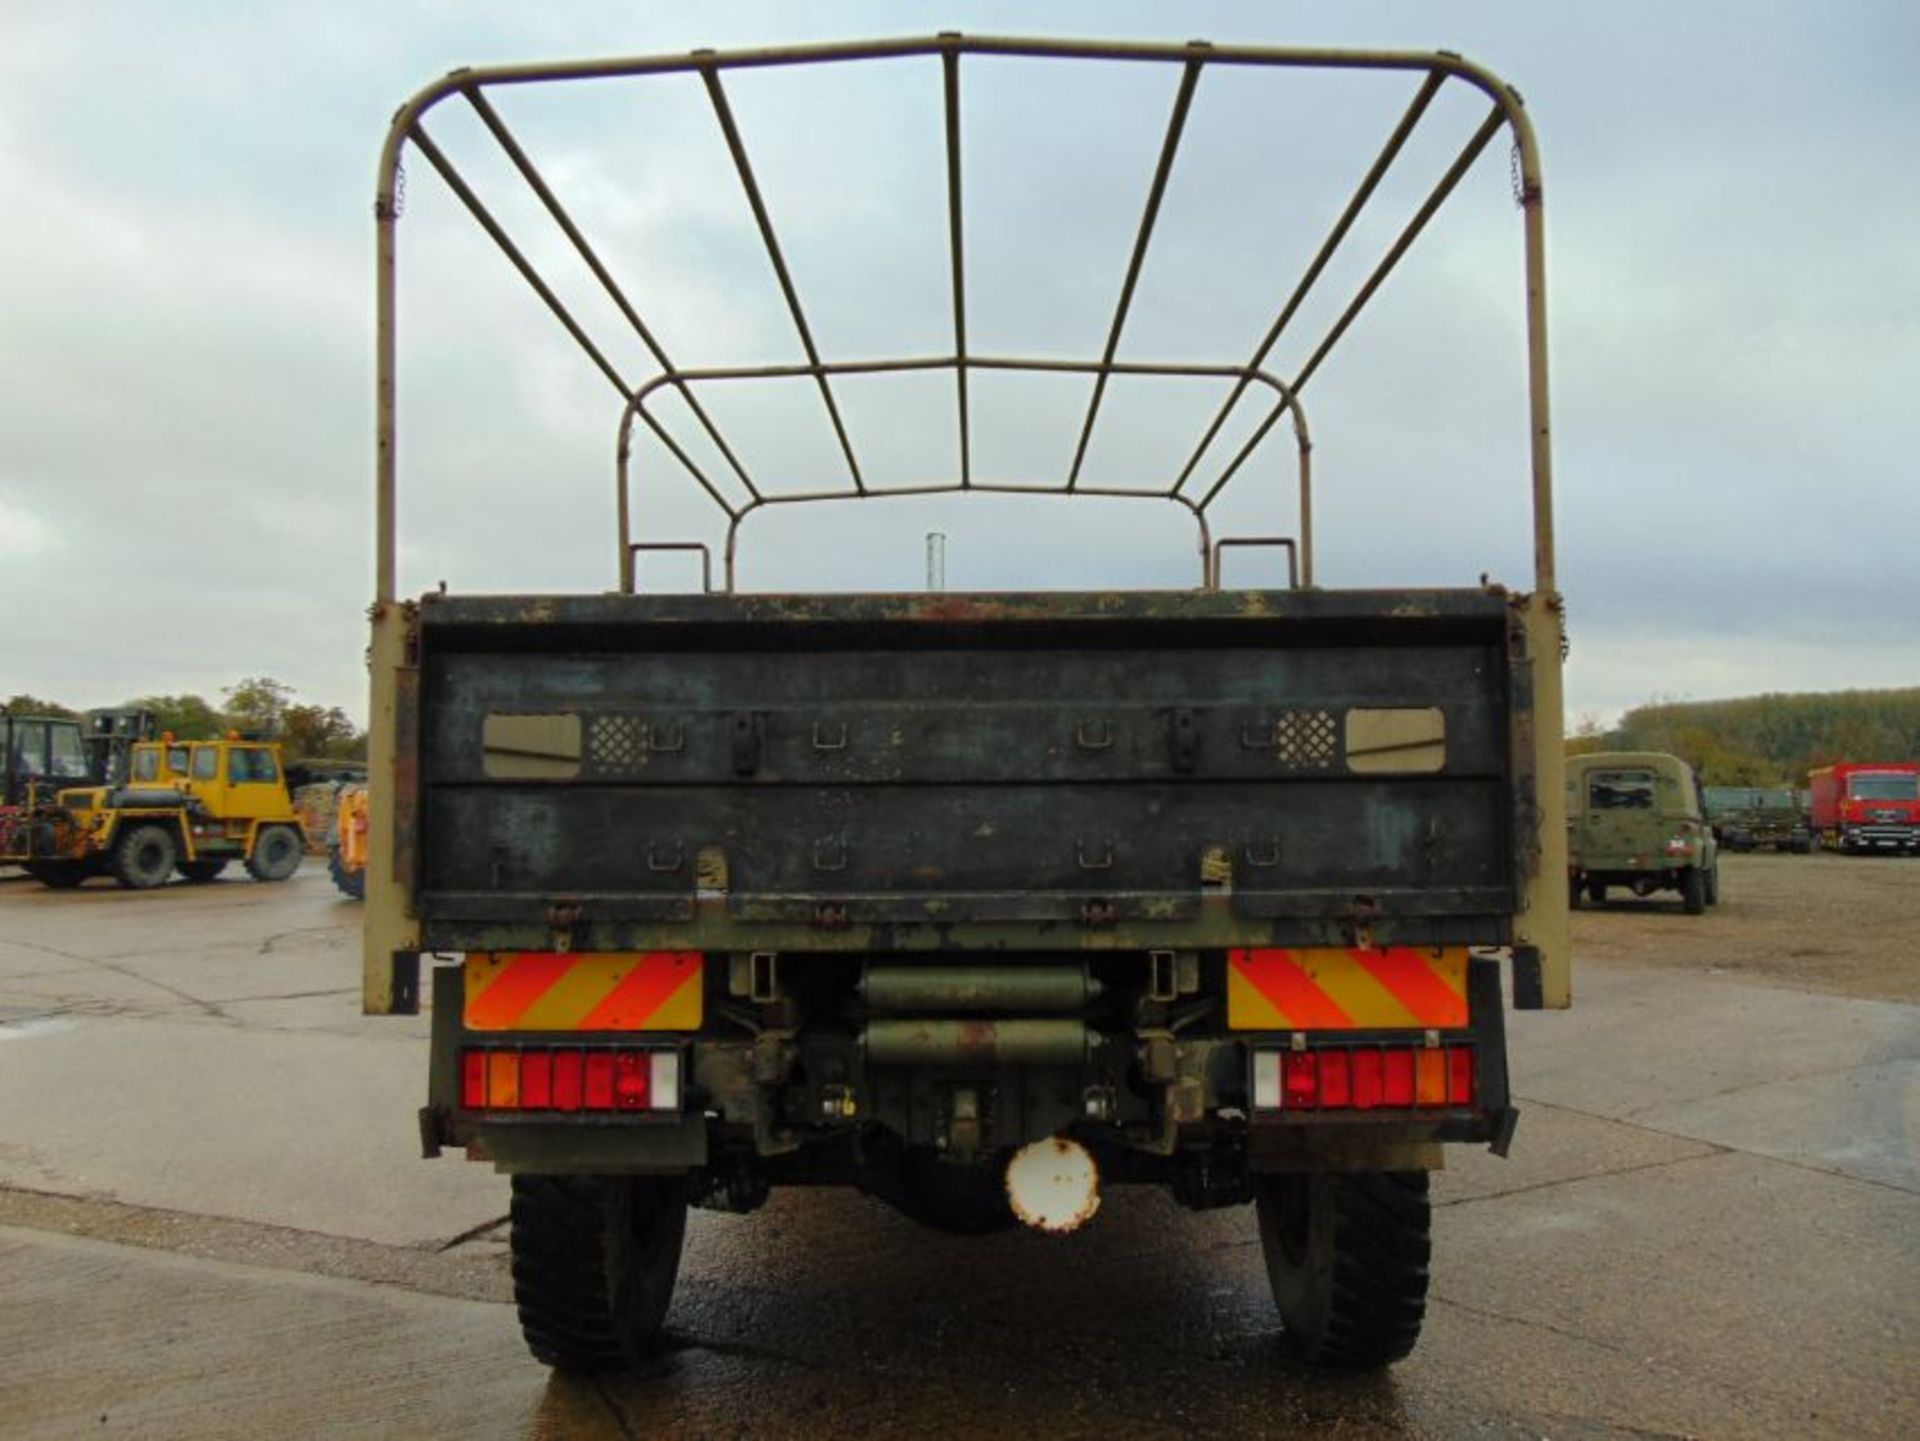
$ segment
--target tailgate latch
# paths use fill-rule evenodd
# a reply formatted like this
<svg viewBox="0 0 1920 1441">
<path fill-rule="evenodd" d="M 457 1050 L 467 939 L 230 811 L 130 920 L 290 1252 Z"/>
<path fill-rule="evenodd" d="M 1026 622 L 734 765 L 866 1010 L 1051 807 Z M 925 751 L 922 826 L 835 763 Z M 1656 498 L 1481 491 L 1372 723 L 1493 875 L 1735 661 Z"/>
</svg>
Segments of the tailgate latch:
<svg viewBox="0 0 1920 1441">
<path fill-rule="evenodd" d="M 730 717 L 729 730 L 732 770 L 736 776 L 747 777 L 757 773 L 761 763 L 761 724 L 758 716 L 750 712 L 737 712 Z"/>
<path fill-rule="evenodd" d="M 1195 712 L 1191 707 L 1179 707 L 1172 712 L 1170 720 L 1170 764 L 1176 773 L 1191 773 L 1196 769 L 1200 748 L 1200 733 Z"/>
</svg>

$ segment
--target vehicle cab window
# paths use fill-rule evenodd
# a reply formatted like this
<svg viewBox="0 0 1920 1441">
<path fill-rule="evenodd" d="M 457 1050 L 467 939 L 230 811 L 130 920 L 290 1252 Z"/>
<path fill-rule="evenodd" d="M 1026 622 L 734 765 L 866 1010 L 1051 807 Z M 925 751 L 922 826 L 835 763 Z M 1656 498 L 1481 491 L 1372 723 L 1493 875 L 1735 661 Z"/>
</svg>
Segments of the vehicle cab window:
<svg viewBox="0 0 1920 1441">
<path fill-rule="evenodd" d="M 50 738 L 50 775 L 62 779 L 85 779 L 89 772 L 84 744 L 77 728 L 61 725 L 52 728 Z"/>
<path fill-rule="evenodd" d="M 214 746 L 203 746 L 194 748 L 191 773 L 194 780 L 218 780 L 219 756 L 218 748 Z"/>
<path fill-rule="evenodd" d="M 1855 774 L 1850 780 L 1849 795 L 1851 799 L 1890 801 L 1920 799 L 1920 778 L 1910 774 L 1886 773 Z"/>
<path fill-rule="evenodd" d="M 229 752 L 228 779 L 236 783 L 272 783 L 279 779 L 278 769 L 272 752 L 264 748 L 246 748 L 236 747 Z"/>
<path fill-rule="evenodd" d="M 136 751 L 133 761 L 131 779 L 137 782 L 154 782 L 159 778 L 160 752 L 157 748 L 143 748 Z"/>
<path fill-rule="evenodd" d="M 46 761 L 47 727 L 42 722 L 16 722 L 13 727 L 12 754 L 9 759 L 10 768 L 20 775 L 41 776 L 47 774 Z"/>
<path fill-rule="evenodd" d="M 169 747 L 167 754 L 167 764 L 169 772 L 175 775 L 184 776 L 188 774 L 189 748 L 183 744 Z"/>
<path fill-rule="evenodd" d="M 1654 805 L 1655 779 L 1651 771 L 1640 770 L 1604 770 L 1593 772 L 1589 782 L 1588 804 L 1591 810 L 1626 809 L 1652 809 Z"/>
</svg>

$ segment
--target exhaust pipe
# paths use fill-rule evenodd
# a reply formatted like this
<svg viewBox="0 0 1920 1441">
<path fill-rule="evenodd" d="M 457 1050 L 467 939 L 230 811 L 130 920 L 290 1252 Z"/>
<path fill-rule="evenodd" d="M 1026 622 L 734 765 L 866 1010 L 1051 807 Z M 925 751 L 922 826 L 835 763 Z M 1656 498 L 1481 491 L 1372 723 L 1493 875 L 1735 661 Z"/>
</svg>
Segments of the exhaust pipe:
<svg viewBox="0 0 1920 1441">
<path fill-rule="evenodd" d="M 1050 1234 L 1066 1234 L 1078 1229 L 1095 1215 L 1100 1205 L 1099 1173 L 1093 1155 L 1077 1141 L 1057 1136 L 1028 1144 L 1015 1153 L 1006 1170 L 1006 1188 L 1015 1215 L 1024 1224 Z"/>
</svg>

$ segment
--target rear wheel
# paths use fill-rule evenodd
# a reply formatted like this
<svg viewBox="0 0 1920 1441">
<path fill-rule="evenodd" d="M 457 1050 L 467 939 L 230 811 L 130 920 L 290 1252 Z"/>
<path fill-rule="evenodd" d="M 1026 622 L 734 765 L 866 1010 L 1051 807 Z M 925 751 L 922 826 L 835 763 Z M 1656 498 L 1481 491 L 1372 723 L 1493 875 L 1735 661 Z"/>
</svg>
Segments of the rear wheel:
<svg viewBox="0 0 1920 1441">
<path fill-rule="evenodd" d="M 297 870 L 304 852 L 299 833 L 289 826 L 276 825 L 262 828 L 257 835 L 253 849 L 245 861 L 246 870 L 255 881 L 274 882 L 286 880 Z"/>
<path fill-rule="evenodd" d="M 354 900 L 365 900 L 365 868 L 349 869 L 344 862 L 337 844 L 329 849 L 329 871 L 334 884 L 341 893 Z"/>
<path fill-rule="evenodd" d="M 537 1360 L 566 1371 L 609 1371 L 632 1367 L 654 1348 L 669 1305 L 679 1265 L 687 1213 L 687 1190 L 683 1179 L 514 1175 L 512 1179 L 511 1246 L 515 1298 L 524 1338 Z"/>
<path fill-rule="evenodd" d="M 48 860 L 28 863 L 24 868 L 29 876 L 48 888 L 59 889 L 73 888 L 82 884 L 90 873 L 85 862 L 73 860 Z"/>
<path fill-rule="evenodd" d="M 1681 889 L 1683 908 L 1686 914 L 1697 915 L 1702 913 L 1706 903 L 1707 887 L 1704 871 L 1698 867 L 1690 867 L 1683 871 Z"/>
<path fill-rule="evenodd" d="M 1257 1181 L 1256 1204 L 1262 1247 L 1272 1290 L 1291 1350 L 1312 1365 L 1341 1369 L 1375 1369 L 1408 1356 L 1417 1340 L 1424 1317 L 1431 1249 L 1431 1217 L 1428 1177 L 1424 1171 L 1263 1176 Z"/>
<path fill-rule="evenodd" d="M 1707 906 L 1715 906 L 1719 903 L 1720 895 L 1720 880 L 1716 861 L 1714 866 L 1708 869 L 1705 874 L 1704 891 L 1704 901 Z"/>
<path fill-rule="evenodd" d="M 223 872 L 229 863 L 229 857 L 211 857 L 179 862 L 177 869 L 183 878 L 190 883 L 203 884 L 217 879 Z"/>
<path fill-rule="evenodd" d="M 1605 903 L 1607 897 L 1608 887 L 1606 883 L 1598 881 L 1589 881 L 1587 885 L 1587 896 L 1590 902 L 1596 905 Z"/>
<path fill-rule="evenodd" d="M 173 873 L 178 857 L 178 845 L 172 832 L 161 824 L 136 824 L 121 832 L 112 849 L 112 874 L 122 887 L 137 889 L 153 888 L 164 884 Z"/>
</svg>

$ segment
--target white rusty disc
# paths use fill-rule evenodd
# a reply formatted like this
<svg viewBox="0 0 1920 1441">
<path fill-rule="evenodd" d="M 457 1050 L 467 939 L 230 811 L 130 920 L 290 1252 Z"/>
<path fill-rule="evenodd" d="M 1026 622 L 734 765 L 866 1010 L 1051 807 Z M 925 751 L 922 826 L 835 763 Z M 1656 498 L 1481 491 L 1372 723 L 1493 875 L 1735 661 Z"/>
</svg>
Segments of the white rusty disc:
<svg viewBox="0 0 1920 1441">
<path fill-rule="evenodd" d="M 1028 1144 L 1016 1153 L 1007 1167 L 1006 1186 L 1016 1216 L 1025 1224 L 1049 1233 L 1062 1234 L 1075 1230 L 1094 1215 L 1100 1204 L 1098 1169 L 1092 1155 L 1080 1144 L 1062 1136 Z"/>
</svg>

